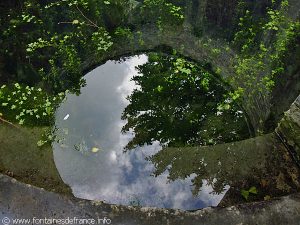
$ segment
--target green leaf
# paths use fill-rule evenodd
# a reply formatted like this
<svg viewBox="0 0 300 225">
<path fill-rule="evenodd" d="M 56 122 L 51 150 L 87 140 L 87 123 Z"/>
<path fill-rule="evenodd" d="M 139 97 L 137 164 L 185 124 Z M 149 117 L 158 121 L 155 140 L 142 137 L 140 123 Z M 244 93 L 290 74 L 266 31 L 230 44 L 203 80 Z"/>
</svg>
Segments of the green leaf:
<svg viewBox="0 0 300 225">
<path fill-rule="evenodd" d="M 256 187 L 253 186 L 249 189 L 249 193 L 256 194 L 259 192 L 257 190 Z"/>
<path fill-rule="evenodd" d="M 25 120 L 24 119 L 20 119 L 19 122 L 20 125 L 23 125 Z"/>
<path fill-rule="evenodd" d="M 163 90 L 163 87 L 159 85 L 157 88 L 157 91 L 160 92 Z"/>
<path fill-rule="evenodd" d="M 246 199 L 244 200 L 248 200 L 249 195 L 249 191 L 247 191 L 243 189 L 241 191 L 241 195 Z"/>
<path fill-rule="evenodd" d="M 191 70 L 189 69 L 183 68 L 179 68 L 180 71 L 189 75 L 190 73 L 191 75 Z"/>
<path fill-rule="evenodd" d="M 77 25 L 75 24 L 79 24 L 79 20 L 74 20 L 73 19 L 72 24 Z"/>
<path fill-rule="evenodd" d="M 47 141 L 39 140 L 37 143 L 38 148 L 39 147 L 43 146 L 46 142 Z"/>
</svg>

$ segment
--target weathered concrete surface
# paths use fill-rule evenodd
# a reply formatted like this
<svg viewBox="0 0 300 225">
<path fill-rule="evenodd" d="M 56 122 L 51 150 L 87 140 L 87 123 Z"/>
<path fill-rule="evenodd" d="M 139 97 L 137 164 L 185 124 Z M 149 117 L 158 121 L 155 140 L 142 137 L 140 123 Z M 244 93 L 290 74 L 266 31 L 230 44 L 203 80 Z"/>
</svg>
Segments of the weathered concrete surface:
<svg viewBox="0 0 300 225">
<path fill-rule="evenodd" d="M 23 182 L 38 186 L 48 190 L 60 193 L 71 194 L 71 190 L 62 180 L 57 170 L 54 162 L 52 149 L 51 146 L 45 146 L 42 148 L 37 147 L 37 141 L 41 139 L 45 128 L 38 127 L 34 128 L 26 127 L 21 127 L 17 128 L 0 122 L 0 173 L 5 173 Z"/>
<path fill-rule="evenodd" d="M 277 132 L 286 142 L 292 149 L 290 150 L 294 150 L 296 154 L 295 155 L 297 161 L 300 162 L 300 96 L 298 96 L 298 97 L 291 106 L 290 108 L 285 114 L 283 118 L 280 122 L 276 130 Z"/>
<path fill-rule="evenodd" d="M 300 194 L 296 194 L 280 198 L 270 201 L 239 205 L 226 208 L 208 208 L 192 212 L 150 208 L 139 208 L 109 205 L 104 203 L 77 199 L 63 196 L 21 183 L 7 176 L 0 175 L 0 220 L 6 216 L 12 219 L 19 218 L 17 219 L 48 218 L 64 219 L 71 218 L 80 218 L 93 219 L 97 220 L 105 217 L 111 220 L 110 224 L 117 225 L 176 225 L 211 224 L 216 225 L 220 224 L 241 225 L 252 224 L 277 225 L 299 225 L 300 217 Z"/>
</svg>

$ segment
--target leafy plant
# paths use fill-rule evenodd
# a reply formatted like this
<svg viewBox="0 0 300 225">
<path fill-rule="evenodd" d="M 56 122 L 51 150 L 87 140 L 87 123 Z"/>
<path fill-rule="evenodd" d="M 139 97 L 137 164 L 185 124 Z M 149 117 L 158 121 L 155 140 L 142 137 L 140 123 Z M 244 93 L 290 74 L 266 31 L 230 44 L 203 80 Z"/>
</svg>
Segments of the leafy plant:
<svg viewBox="0 0 300 225">
<path fill-rule="evenodd" d="M 163 26 L 174 25 L 181 25 L 184 19 L 184 17 L 182 8 L 164 0 L 145 0 L 142 5 L 141 8 L 140 15 L 141 13 L 140 18 L 143 23 L 156 23 L 156 24 L 161 32 L 163 28 Z"/>
<path fill-rule="evenodd" d="M 262 18 L 258 19 L 252 16 L 250 11 L 246 10 L 244 17 L 240 18 L 239 26 L 240 30 L 236 32 L 233 44 L 240 50 L 234 61 L 234 68 L 235 74 L 229 78 L 230 84 L 237 89 L 242 89 L 244 93 L 240 93 L 240 97 L 254 127 L 256 135 L 264 132 L 264 123 L 270 115 L 272 90 L 275 86 L 276 77 L 284 72 L 284 58 L 288 50 L 288 46 L 292 46 L 300 33 L 300 25 L 299 21 L 293 21 L 286 16 L 287 10 L 289 5 L 287 0 L 282 0 L 279 8 L 274 3 L 271 7 L 267 9 L 267 18 Z"/>
<path fill-rule="evenodd" d="M 42 139 L 38 140 L 37 145 L 39 147 L 41 147 L 47 144 L 51 144 L 54 141 L 58 141 L 57 138 L 56 133 L 56 129 L 52 129 L 51 127 L 47 127 L 43 132 L 41 136 L 41 138 Z"/>
<path fill-rule="evenodd" d="M 256 195 L 258 194 L 258 192 L 255 186 L 250 187 L 248 190 L 243 189 L 241 190 L 241 194 L 245 200 L 248 200 L 249 199 L 249 195 L 251 194 Z"/>
<path fill-rule="evenodd" d="M 100 7 L 107 4 L 102 1 L 70 0 L 41 2 L 36 0 L 26 0 L 19 9 L 17 8 L 8 15 L 10 19 L 7 24 L 1 24 L 3 29 L 2 48 L 0 53 L 5 54 L 8 61 L 12 64 L 16 63 L 18 67 L 10 66 L 12 69 L 11 73 L 16 74 L 17 80 L 21 82 L 26 82 L 25 76 L 29 76 L 24 68 L 19 68 L 21 64 L 28 70 L 32 70 L 36 80 L 34 82 L 43 80 L 46 85 L 56 92 L 63 91 L 67 89 L 71 89 L 78 90 L 83 83 L 81 79 L 83 72 L 82 64 L 84 59 L 93 54 L 97 57 L 101 57 L 113 44 L 111 37 L 106 28 L 102 17 L 103 11 Z M 17 67 L 16 71 L 12 70 Z"/>
<path fill-rule="evenodd" d="M 41 88 L 32 87 L 20 85 L 19 83 L 14 83 L 16 84 L 10 86 L 4 85 L 0 88 L 0 111 L 3 117 L 10 121 L 19 123 L 21 125 L 25 124 L 28 125 L 50 125 L 54 115 L 55 110 L 58 104 L 64 99 L 65 95 L 64 93 L 60 93 L 57 95 L 51 95 L 46 92 Z"/>
</svg>

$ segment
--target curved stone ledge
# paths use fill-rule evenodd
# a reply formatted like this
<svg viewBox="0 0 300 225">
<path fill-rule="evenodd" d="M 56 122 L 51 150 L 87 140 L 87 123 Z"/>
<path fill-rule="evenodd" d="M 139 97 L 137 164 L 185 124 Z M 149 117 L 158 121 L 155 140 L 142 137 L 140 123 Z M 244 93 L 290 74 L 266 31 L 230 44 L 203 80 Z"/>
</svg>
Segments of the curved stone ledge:
<svg viewBox="0 0 300 225">
<path fill-rule="evenodd" d="M 0 175 L 0 220 L 7 216 L 11 219 L 24 219 L 41 218 L 64 219 L 68 218 L 89 219 L 93 219 L 97 220 L 105 217 L 111 220 L 110 224 L 117 225 L 174 225 L 211 224 L 215 225 L 222 224 L 246 224 L 283 225 L 287 224 L 292 225 L 298 225 L 300 220 L 300 193 L 280 198 L 270 201 L 245 204 L 224 208 L 207 208 L 193 212 L 187 211 L 152 208 L 142 208 L 111 205 L 99 202 L 84 200 L 68 197 L 45 191 L 45 190 L 21 183 L 12 178 L 8 177 L 4 175 Z"/>
<path fill-rule="evenodd" d="M 20 181 L 40 187 L 50 191 L 71 195 L 71 189 L 62 180 L 57 170 L 54 162 L 52 149 L 50 145 L 44 146 L 41 148 L 36 145 L 47 128 L 43 127 L 13 127 L 7 124 L 0 123 L 0 173 L 4 173 L 10 176 L 14 177 Z"/>
<path fill-rule="evenodd" d="M 136 54 L 139 52 L 143 52 L 152 51 L 162 46 L 174 49 L 181 54 L 198 62 L 209 62 L 214 70 L 219 70 L 224 77 L 228 76 L 233 74 L 232 62 L 235 58 L 236 54 L 224 39 L 208 36 L 198 37 L 194 36 L 188 28 L 182 26 L 165 28 L 163 31 L 159 31 L 155 25 L 149 24 L 138 29 L 138 31 L 133 32 L 133 38 L 130 40 L 127 38 L 115 40 L 115 44 L 112 49 L 110 49 L 109 53 L 98 56 L 97 51 L 88 58 L 85 61 L 82 65 L 83 71 L 88 71 L 110 59 L 118 58 L 127 55 Z M 216 53 L 215 49 L 221 50 Z"/>
</svg>

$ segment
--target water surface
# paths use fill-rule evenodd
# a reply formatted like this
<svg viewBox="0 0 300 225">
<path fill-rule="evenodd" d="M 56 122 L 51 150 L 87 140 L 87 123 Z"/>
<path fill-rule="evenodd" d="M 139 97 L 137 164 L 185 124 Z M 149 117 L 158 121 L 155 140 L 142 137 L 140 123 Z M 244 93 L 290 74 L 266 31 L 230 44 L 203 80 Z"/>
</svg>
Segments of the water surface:
<svg viewBox="0 0 300 225">
<path fill-rule="evenodd" d="M 126 98 L 136 87 L 131 78 L 137 74 L 136 66 L 147 62 L 147 55 L 142 55 L 129 58 L 123 62 L 109 61 L 90 72 L 85 77 L 87 85 L 82 88 L 79 96 L 68 94 L 65 102 L 61 104 L 56 113 L 56 125 L 58 129 L 58 138 L 61 139 L 60 143 L 53 143 L 55 162 L 63 180 L 70 185 L 75 196 L 81 198 L 95 200 L 102 200 L 108 203 L 130 205 L 152 206 L 169 208 L 194 209 L 217 205 L 225 194 L 212 194 L 212 186 L 207 186 L 204 180 L 201 190 L 196 196 L 192 194 L 192 182 L 193 176 L 169 182 L 167 171 L 156 177 L 152 176 L 155 166 L 145 157 L 153 155 L 161 150 L 160 142 L 155 141 L 150 145 L 146 145 L 124 152 L 124 148 L 133 137 L 134 132 L 121 133 L 121 129 L 126 123 L 121 117 L 123 111 L 129 102 Z"/>
</svg>

